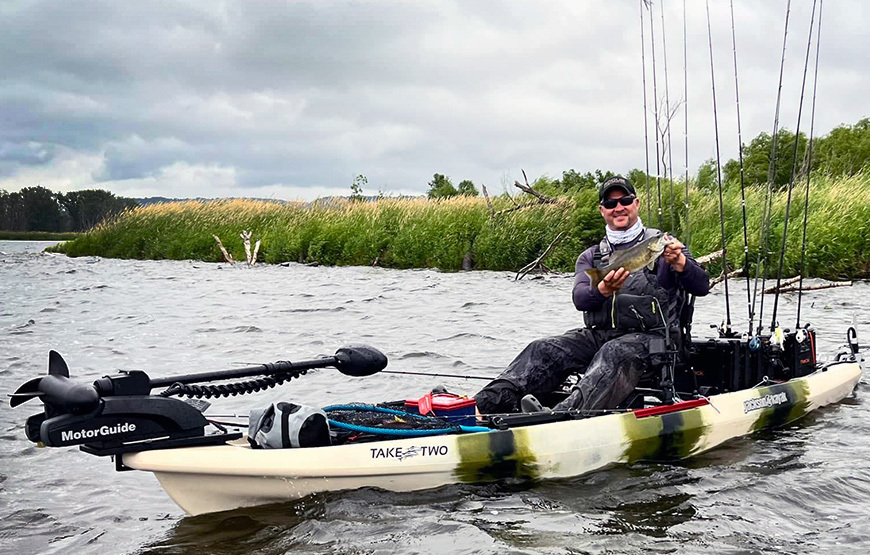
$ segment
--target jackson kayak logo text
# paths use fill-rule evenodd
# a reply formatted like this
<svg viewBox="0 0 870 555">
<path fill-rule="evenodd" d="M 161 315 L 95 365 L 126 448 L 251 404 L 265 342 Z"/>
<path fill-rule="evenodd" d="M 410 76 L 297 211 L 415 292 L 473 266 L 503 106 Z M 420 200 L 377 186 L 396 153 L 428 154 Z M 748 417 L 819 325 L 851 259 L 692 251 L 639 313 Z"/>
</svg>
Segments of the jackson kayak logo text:
<svg viewBox="0 0 870 555">
<path fill-rule="evenodd" d="M 751 399 L 744 401 L 744 412 L 745 414 L 750 412 L 767 408 L 780 405 L 788 402 L 788 397 L 785 391 L 775 394 L 771 394 L 758 398 Z"/>
<path fill-rule="evenodd" d="M 372 459 L 389 458 L 403 460 L 419 456 L 427 457 L 434 456 L 444 456 L 448 454 L 449 450 L 446 445 L 434 446 L 413 446 L 405 448 L 400 447 L 382 448 L 370 448 Z"/>
<path fill-rule="evenodd" d="M 91 439 L 115 435 L 122 433 L 132 432 L 136 430 L 136 425 L 132 423 L 124 423 L 111 426 L 105 425 L 95 429 L 90 429 L 63 431 L 61 433 L 61 441 L 76 441 L 86 439 Z"/>
</svg>

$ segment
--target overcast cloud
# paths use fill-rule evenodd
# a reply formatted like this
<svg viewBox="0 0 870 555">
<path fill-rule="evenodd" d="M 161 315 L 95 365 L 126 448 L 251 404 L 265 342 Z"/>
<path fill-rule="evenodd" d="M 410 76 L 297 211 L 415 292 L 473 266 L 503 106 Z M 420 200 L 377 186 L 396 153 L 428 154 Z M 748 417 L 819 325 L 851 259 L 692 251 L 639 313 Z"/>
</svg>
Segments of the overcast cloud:
<svg viewBox="0 0 870 555">
<path fill-rule="evenodd" d="M 541 2 L 446 0 L 410 2 L 148 1 L 51 2 L 3 0 L 0 13 L 0 189 L 14 190 L 35 184 L 62 191 L 99 187 L 123 196 L 213 197 L 246 196 L 292 199 L 346 194 L 356 173 L 369 177 L 365 193 L 423 194 L 434 172 L 483 184 L 496 193 L 522 174 L 560 176 L 563 170 L 589 171 L 599 168 L 622 172 L 645 166 L 639 4 L 637 0 Z M 870 43 L 863 1 L 825 2 L 815 128 L 817 135 L 869 115 L 866 98 Z M 772 130 L 786 2 L 735 1 L 743 141 Z M 705 3 L 688 1 L 688 103 L 690 171 L 715 154 Z M 722 158 L 736 157 L 737 141 L 729 1 L 710 0 Z M 665 95 L 663 46 L 667 47 L 668 91 L 672 108 L 683 99 L 682 2 L 667 0 L 654 7 L 658 97 Z M 781 125 L 795 130 L 812 1 L 794 0 L 791 6 Z M 683 111 L 673 122 L 673 171 L 684 172 Z M 651 53 L 647 45 L 648 102 L 652 110 Z M 809 131 L 810 96 L 806 97 L 802 130 Z M 663 34 L 660 5 L 666 8 Z"/>
</svg>

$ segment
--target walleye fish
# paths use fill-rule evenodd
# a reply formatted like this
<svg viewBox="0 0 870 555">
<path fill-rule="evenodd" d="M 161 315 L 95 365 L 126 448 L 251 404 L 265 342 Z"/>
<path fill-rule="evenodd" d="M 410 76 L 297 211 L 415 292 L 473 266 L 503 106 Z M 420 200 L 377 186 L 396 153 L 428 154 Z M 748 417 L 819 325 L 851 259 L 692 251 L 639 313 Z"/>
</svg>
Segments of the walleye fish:
<svg viewBox="0 0 870 555">
<path fill-rule="evenodd" d="M 652 270 L 657 259 L 663 252 L 667 246 L 675 241 L 673 237 L 666 233 L 653 236 L 629 248 L 611 253 L 608 264 L 602 267 L 585 270 L 586 274 L 591 278 L 591 287 L 595 288 L 611 270 L 616 270 L 621 267 L 630 272 L 635 272 L 645 267 Z"/>
</svg>

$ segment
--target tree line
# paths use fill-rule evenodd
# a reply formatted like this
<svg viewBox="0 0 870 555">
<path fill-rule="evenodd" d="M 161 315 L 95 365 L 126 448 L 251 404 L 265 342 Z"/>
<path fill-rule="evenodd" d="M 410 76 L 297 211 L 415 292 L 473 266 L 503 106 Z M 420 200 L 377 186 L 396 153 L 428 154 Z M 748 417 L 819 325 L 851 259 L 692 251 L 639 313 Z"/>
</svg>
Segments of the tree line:
<svg viewBox="0 0 870 555">
<path fill-rule="evenodd" d="M 813 138 L 811 153 L 808 136 L 803 132 L 796 134 L 786 129 L 780 129 L 777 134 L 776 155 L 772 181 L 774 190 L 781 190 L 787 187 L 794 169 L 794 181 L 797 182 L 811 172 L 831 177 L 848 177 L 863 172 L 870 172 L 870 118 L 863 118 L 853 125 L 840 125 L 824 136 Z M 762 132 L 747 144 L 742 145 L 743 173 L 743 183 L 749 187 L 767 184 L 771 165 L 773 140 L 771 134 Z M 579 190 L 597 188 L 600 183 L 613 176 L 614 172 L 597 170 L 580 174 L 572 169 L 564 172 L 559 180 L 546 177 L 537 179 L 535 186 L 543 191 L 553 194 L 564 194 Z M 713 191 L 719 186 L 716 159 L 707 159 L 699 168 L 696 174 L 690 177 L 700 191 Z M 741 182 L 740 159 L 731 159 L 721 165 L 723 187 L 739 186 Z M 633 169 L 625 175 L 639 188 L 648 178 L 655 181 L 655 176 L 648 176 L 643 170 Z M 678 171 L 674 181 L 681 181 L 682 176 Z"/>
<path fill-rule="evenodd" d="M 126 209 L 138 206 L 138 202 L 132 198 L 118 197 L 109 191 L 93 189 L 64 193 L 54 192 L 41 186 L 25 187 L 16 192 L 0 191 L 0 230 L 21 232 L 32 231 L 57 232 L 83 232 L 89 230 L 106 218 L 118 214 Z"/>
</svg>

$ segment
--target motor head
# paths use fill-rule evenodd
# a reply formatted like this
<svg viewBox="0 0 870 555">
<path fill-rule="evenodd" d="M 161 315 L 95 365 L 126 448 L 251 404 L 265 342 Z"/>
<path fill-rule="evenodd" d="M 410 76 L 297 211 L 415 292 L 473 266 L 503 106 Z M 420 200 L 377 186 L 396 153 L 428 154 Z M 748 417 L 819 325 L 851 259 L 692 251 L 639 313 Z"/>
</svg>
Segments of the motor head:
<svg viewBox="0 0 870 555">
<path fill-rule="evenodd" d="M 343 346 L 337 350 L 335 356 L 336 361 L 335 366 L 342 374 L 355 377 L 362 377 L 371 375 L 381 371 L 387 366 L 388 362 L 387 358 L 382 352 L 375 348 L 370 346 L 360 344 Z"/>
</svg>

